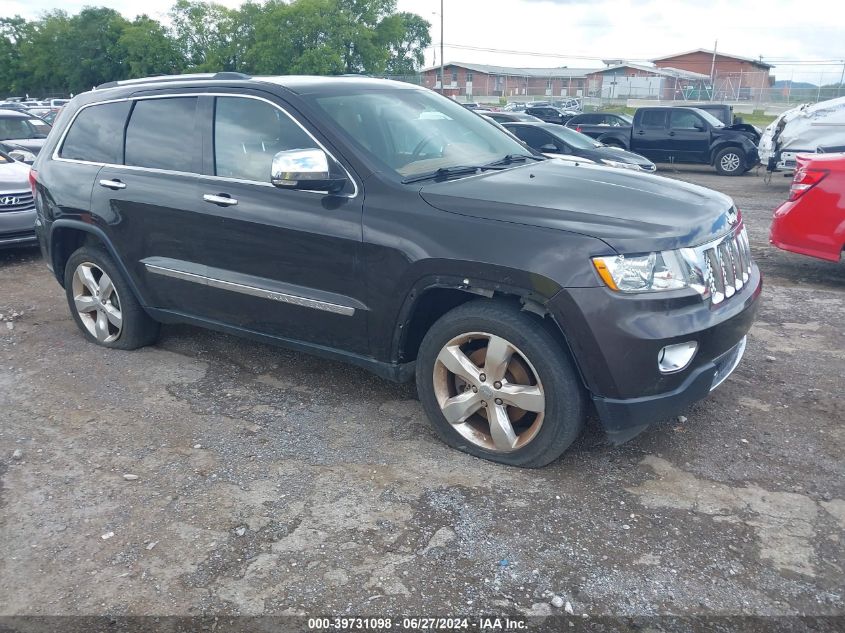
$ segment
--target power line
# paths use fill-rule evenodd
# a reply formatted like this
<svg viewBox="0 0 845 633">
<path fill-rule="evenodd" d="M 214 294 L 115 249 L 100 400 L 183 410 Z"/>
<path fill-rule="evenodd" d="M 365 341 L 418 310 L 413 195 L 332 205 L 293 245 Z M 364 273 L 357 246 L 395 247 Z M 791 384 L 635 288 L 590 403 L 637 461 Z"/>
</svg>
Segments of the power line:
<svg viewBox="0 0 845 633">
<path fill-rule="evenodd" d="M 605 59 L 619 59 L 624 61 L 636 63 L 641 62 L 652 62 L 654 58 L 636 58 L 632 57 L 603 55 L 603 56 L 590 56 L 586 55 L 529 51 L 476 46 L 460 44 L 445 43 L 444 46 L 455 49 L 526 56 L 542 57 L 562 59 L 575 59 L 593 61 L 601 61 Z M 824 59 L 818 60 L 787 58 L 777 58 L 761 56 L 756 60 L 750 57 L 746 58 L 749 62 L 757 62 L 767 64 L 778 64 L 786 66 L 796 65 L 841 66 L 845 61 L 841 59 Z M 684 61 L 685 64 L 708 66 L 712 63 L 709 59 L 701 61 Z M 436 45 L 430 45 L 425 48 L 431 48 Z"/>
</svg>

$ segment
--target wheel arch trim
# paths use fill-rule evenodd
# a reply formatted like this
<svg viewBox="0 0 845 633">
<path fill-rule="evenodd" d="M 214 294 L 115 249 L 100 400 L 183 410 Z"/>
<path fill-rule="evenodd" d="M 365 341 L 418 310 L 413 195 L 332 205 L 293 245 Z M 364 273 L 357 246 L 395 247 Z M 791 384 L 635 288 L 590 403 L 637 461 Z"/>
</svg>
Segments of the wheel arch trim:
<svg viewBox="0 0 845 633">
<path fill-rule="evenodd" d="M 135 297 L 142 306 L 146 307 L 143 297 L 133 277 L 129 272 L 123 261 L 119 256 L 111 241 L 103 230 L 96 226 L 80 220 L 66 219 L 58 219 L 51 223 L 49 241 L 50 247 L 49 252 L 55 275 L 60 284 L 64 287 L 64 266 L 58 266 L 57 257 L 58 253 L 55 247 L 55 240 L 57 233 L 60 229 L 70 229 L 94 235 L 103 245 L 128 284 Z"/>
<path fill-rule="evenodd" d="M 403 362 L 403 352 L 407 343 L 408 325 L 412 322 L 416 310 L 427 293 L 439 290 L 449 290 L 465 293 L 468 300 L 480 297 L 491 299 L 495 296 L 508 296 L 519 298 L 523 303 L 523 309 L 536 314 L 541 310 L 551 314 L 546 307 L 547 301 L 560 291 L 561 287 L 551 279 L 537 275 L 531 276 L 535 282 L 539 282 L 533 290 L 517 285 L 511 285 L 481 277 L 473 276 L 460 277 L 453 274 L 436 275 L 432 274 L 417 279 L 405 293 L 393 327 L 393 338 L 390 349 L 390 357 L 396 362 Z"/>
</svg>

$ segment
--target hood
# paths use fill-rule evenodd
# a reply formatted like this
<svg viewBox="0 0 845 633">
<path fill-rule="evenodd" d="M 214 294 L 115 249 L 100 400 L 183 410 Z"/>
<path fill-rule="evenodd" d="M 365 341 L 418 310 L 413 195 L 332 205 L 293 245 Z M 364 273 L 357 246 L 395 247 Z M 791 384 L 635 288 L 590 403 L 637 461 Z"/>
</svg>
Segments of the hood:
<svg viewBox="0 0 845 633">
<path fill-rule="evenodd" d="M 577 150 L 588 158 L 596 160 L 604 159 L 644 166 L 653 166 L 652 161 L 638 154 L 616 147 L 608 146 L 592 148 L 587 150 Z"/>
<path fill-rule="evenodd" d="M 0 193 L 11 192 L 28 192 L 30 188 L 28 177 L 30 166 L 21 162 L 14 161 L 7 163 L 0 163 Z"/>
<path fill-rule="evenodd" d="M 845 144 L 845 96 L 813 104 L 804 104 L 783 113 L 765 129 L 759 144 L 761 155 L 766 160 L 780 151 L 805 151 L 814 152 L 821 148 L 837 147 Z"/>
<path fill-rule="evenodd" d="M 37 155 L 44 145 L 46 140 L 42 138 L 38 138 L 34 139 L 10 139 L 0 141 L 0 146 L 4 147 L 6 152 L 16 149 L 23 149 L 31 152 L 36 155 Z"/>
<path fill-rule="evenodd" d="M 726 126 L 724 129 L 736 131 L 744 133 L 756 144 L 759 140 L 762 132 L 759 128 L 753 125 L 744 123 L 737 123 Z"/>
<path fill-rule="evenodd" d="M 746 127 L 746 124 L 740 124 L 736 125 L 728 126 L 713 129 L 712 134 L 714 138 L 721 137 L 741 138 L 746 139 L 756 146 L 758 141 L 755 131 L 750 126 Z"/>
<path fill-rule="evenodd" d="M 707 242 L 726 233 L 730 228 L 726 212 L 733 206 L 730 198 L 706 188 L 649 174 L 605 167 L 573 164 L 554 159 L 499 171 L 491 171 L 457 180 L 436 182 L 423 186 L 419 193 L 429 205 L 444 211 L 468 216 L 567 231 L 601 239 L 621 254 L 694 246 Z"/>
</svg>

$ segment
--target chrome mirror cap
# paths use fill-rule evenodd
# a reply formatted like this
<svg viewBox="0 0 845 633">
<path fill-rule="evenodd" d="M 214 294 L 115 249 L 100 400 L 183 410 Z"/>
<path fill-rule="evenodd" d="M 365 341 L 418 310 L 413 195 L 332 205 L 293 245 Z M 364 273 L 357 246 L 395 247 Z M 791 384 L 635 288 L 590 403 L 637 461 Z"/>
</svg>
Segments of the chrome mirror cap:
<svg viewBox="0 0 845 633">
<path fill-rule="evenodd" d="M 278 152 L 273 158 L 271 169 L 271 181 L 273 185 L 283 188 L 333 192 L 340 190 L 346 182 L 346 178 L 332 178 L 328 156 L 322 149 L 311 148 L 309 149 L 295 149 Z"/>
</svg>

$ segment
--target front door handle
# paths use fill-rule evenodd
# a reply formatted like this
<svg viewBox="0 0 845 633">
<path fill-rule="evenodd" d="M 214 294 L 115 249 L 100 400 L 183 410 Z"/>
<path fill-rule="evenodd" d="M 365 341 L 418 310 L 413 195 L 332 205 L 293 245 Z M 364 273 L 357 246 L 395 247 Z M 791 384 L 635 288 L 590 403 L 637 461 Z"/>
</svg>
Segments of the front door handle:
<svg viewBox="0 0 845 633">
<path fill-rule="evenodd" d="M 641 130 L 636 133 L 639 135 L 644 135 L 645 133 L 645 131 Z"/>
<path fill-rule="evenodd" d="M 675 132 L 673 131 L 671 131 L 667 134 L 670 136 L 675 136 Z"/>
<path fill-rule="evenodd" d="M 204 194 L 203 199 L 208 202 L 221 206 L 232 206 L 237 205 L 238 201 L 230 196 L 223 194 Z"/>
<path fill-rule="evenodd" d="M 119 180 L 117 179 L 110 180 L 106 179 L 99 180 L 99 185 L 108 188 L 116 190 L 119 189 L 125 189 L 127 185 Z"/>
</svg>

